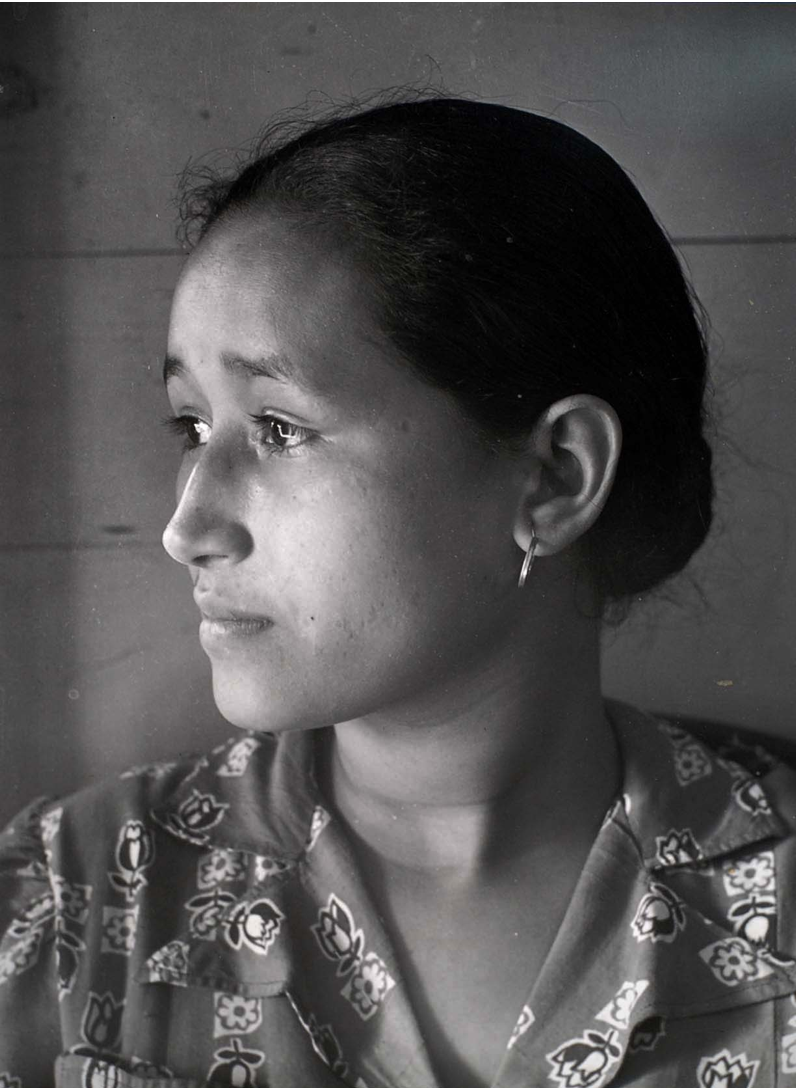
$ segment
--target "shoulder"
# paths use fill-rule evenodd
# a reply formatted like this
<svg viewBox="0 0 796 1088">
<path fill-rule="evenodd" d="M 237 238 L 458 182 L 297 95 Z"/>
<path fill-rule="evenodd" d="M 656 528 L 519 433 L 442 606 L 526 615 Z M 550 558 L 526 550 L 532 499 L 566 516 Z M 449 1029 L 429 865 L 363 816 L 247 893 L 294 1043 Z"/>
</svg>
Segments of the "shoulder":
<svg viewBox="0 0 796 1088">
<path fill-rule="evenodd" d="M 62 798 L 38 798 L 22 810 L 0 834 L 0 893 L 12 881 L 33 889 L 39 884 L 43 890 L 68 857 L 71 869 L 81 868 L 80 859 L 99 858 L 116 849 L 123 838 L 134 839 L 138 828 L 156 827 L 158 814 L 167 813 L 172 805 L 185 807 L 185 798 L 203 798 L 209 795 L 207 783 L 212 778 L 214 804 L 223 811 L 230 807 L 229 786 L 234 778 L 242 776 L 254 751 L 258 751 L 259 777 L 267 777 L 278 746 L 270 734 L 255 738 L 247 734 L 233 737 L 208 753 L 191 755 L 177 760 L 137 766 Z M 10 896 L 0 894 L 4 909 L 1 921 L 10 908 Z"/>
</svg>

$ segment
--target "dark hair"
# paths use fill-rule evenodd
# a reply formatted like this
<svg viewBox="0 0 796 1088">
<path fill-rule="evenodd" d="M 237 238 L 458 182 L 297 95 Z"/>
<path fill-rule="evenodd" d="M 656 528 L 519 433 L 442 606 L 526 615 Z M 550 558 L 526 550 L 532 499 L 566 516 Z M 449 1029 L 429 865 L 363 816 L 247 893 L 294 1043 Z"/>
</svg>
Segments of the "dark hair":
<svg viewBox="0 0 796 1088">
<path fill-rule="evenodd" d="M 613 491 L 600 518 L 584 539 L 589 571 L 605 605 L 645 593 L 684 567 L 710 527 L 713 492 L 710 449 L 704 437 L 707 352 L 695 302 L 672 246 L 627 175 L 608 154 L 580 133 L 552 119 L 508 107 L 446 97 L 430 97 L 351 111 L 294 127 L 278 123 L 259 140 L 252 158 L 230 176 L 213 176 L 183 187 L 182 218 L 200 239 L 219 219 L 275 206 L 308 229 L 327 232 L 346 246 L 369 273 L 383 329 L 421 378 L 449 392 L 492 443 L 511 443 L 530 433 L 541 411 L 560 398 L 583 392 L 602 397 L 614 407 L 623 425 L 623 450 Z"/>
</svg>

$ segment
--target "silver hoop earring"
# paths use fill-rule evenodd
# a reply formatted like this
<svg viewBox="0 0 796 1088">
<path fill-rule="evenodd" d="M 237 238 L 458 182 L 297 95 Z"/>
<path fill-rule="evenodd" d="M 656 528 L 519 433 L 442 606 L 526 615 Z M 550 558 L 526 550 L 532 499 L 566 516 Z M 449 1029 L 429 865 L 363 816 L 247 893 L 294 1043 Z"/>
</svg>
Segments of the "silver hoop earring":
<svg viewBox="0 0 796 1088">
<path fill-rule="evenodd" d="M 525 554 L 518 582 L 518 588 L 522 589 L 531 570 L 534 562 L 538 540 L 532 527 L 531 534 L 531 539 L 527 550 Z"/>
</svg>

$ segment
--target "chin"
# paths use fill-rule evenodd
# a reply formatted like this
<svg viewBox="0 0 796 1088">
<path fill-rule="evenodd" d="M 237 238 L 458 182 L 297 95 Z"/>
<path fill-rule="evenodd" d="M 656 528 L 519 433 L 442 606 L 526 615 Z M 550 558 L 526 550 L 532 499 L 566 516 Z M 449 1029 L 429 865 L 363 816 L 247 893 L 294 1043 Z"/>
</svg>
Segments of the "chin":
<svg viewBox="0 0 796 1088">
<path fill-rule="evenodd" d="M 280 733 L 295 730 L 315 729 L 334 724 L 334 719 L 329 717 L 328 711 L 323 713 L 308 706 L 305 700 L 297 697 L 300 693 L 294 690 L 289 698 L 281 691 L 267 688 L 262 682 L 256 684 L 249 676 L 213 667 L 213 693 L 216 706 L 223 717 L 238 728 L 259 732 Z"/>
</svg>

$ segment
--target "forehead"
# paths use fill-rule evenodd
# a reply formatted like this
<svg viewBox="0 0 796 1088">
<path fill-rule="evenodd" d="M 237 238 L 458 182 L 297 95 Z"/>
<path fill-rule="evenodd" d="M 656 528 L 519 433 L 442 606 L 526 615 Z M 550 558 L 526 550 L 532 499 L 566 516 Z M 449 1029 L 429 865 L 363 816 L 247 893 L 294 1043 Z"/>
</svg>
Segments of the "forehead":
<svg viewBox="0 0 796 1088">
<path fill-rule="evenodd" d="M 368 280 L 343 250 L 273 216 L 216 226 L 189 257 L 174 293 L 169 334 L 168 355 L 181 361 L 188 369 L 229 356 L 254 359 L 271 354 L 288 360 L 305 383 L 322 390 L 331 383 L 338 389 L 352 363 L 394 363 L 406 368 L 379 329 L 372 306 Z"/>
</svg>

